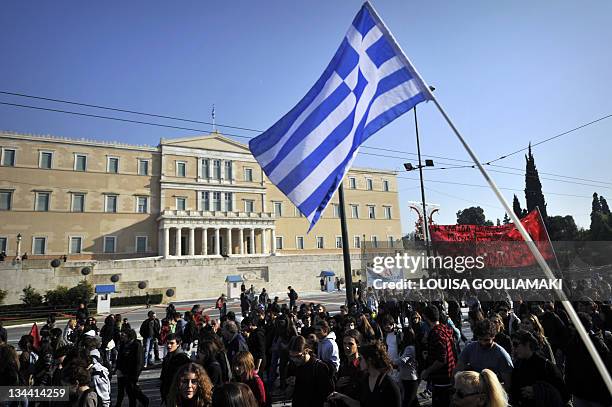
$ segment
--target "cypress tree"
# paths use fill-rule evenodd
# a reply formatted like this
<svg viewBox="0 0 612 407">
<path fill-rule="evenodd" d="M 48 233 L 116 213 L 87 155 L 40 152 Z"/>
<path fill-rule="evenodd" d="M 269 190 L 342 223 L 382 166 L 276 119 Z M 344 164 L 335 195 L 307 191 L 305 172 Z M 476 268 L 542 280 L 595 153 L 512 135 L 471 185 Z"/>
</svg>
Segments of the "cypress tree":
<svg viewBox="0 0 612 407">
<path fill-rule="evenodd" d="M 592 206 L 592 211 L 591 216 L 593 216 L 593 214 L 597 212 L 601 212 L 602 210 L 601 202 L 599 198 L 597 193 L 594 193 L 593 195 Z"/>
<path fill-rule="evenodd" d="M 510 219 L 507 213 L 505 213 L 504 216 L 503 220 L 503 224 L 506 225 L 510 223 Z"/>
<path fill-rule="evenodd" d="M 523 211 L 521 208 L 520 202 L 519 201 L 516 195 L 514 195 L 513 202 L 513 211 L 516 215 L 517 217 L 521 218 L 523 215 Z"/>
<path fill-rule="evenodd" d="M 538 207 L 543 219 L 546 220 L 547 216 L 546 205 L 544 196 L 542 192 L 542 188 L 535 162 L 531 149 L 530 143 L 529 146 L 528 155 L 525 156 L 526 162 L 525 187 L 526 207 L 528 213 Z"/>
<path fill-rule="evenodd" d="M 610 209 L 605 198 L 602 196 L 599 197 L 600 205 L 602 213 L 610 215 L 611 213 Z"/>
</svg>

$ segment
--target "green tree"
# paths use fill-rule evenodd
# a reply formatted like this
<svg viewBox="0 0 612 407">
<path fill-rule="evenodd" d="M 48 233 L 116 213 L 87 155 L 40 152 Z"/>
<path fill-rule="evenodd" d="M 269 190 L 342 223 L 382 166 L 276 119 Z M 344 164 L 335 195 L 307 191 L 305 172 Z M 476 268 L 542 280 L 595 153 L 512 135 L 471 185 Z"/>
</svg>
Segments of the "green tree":
<svg viewBox="0 0 612 407">
<path fill-rule="evenodd" d="M 22 290 L 23 294 L 20 299 L 21 299 L 23 303 L 27 306 L 37 306 L 41 304 L 43 300 L 43 296 L 35 289 L 30 285 Z"/>
<path fill-rule="evenodd" d="M 548 217 L 546 224 L 551 241 L 574 241 L 579 239 L 579 232 L 573 217 L 569 215 L 565 216 L 552 216 Z"/>
<path fill-rule="evenodd" d="M 501 221 L 498 217 L 496 221 L 496 226 L 501 226 Z"/>
<path fill-rule="evenodd" d="M 464 225 L 478 225 L 482 226 L 486 224 L 486 219 L 484 211 L 481 207 L 470 207 L 465 209 L 464 209 L 457 212 L 457 224 Z"/>
<path fill-rule="evenodd" d="M 525 156 L 526 162 L 525 187 L 526 208 L 528 213 L 538 207 L 543 218 L 546 222 L 547 217 L 546 202 L 542 190 L 542 186 L 539 177 L 538 171 L 536 167 L 535 160 L 531 150 L 531 143 L 529 145 L 528 155 Z"/>
<path fill-rule="evenodd" d="M 603 196 L 600 196 L 599 201 L 600 199 L 600 205 L 602 213 L 609 215 L 611 214 L 611 212 L 606 200 Z"/>
<path fill-rule="evenodd" d="M 503 221 L 502 221 L 504 225 L 506 225 L 510 223 L 510 219 L 507 213 L 505 213 L 504 216 Z"/>
<path fill-rule="evenodd" d="M 602 210 L 601 202 L 599 198 L 597 192 L 593 193 L 592 208 L 592 214 L 596 212 L 601 212 Z"/>
<path fill-rule="evenodd" d="M 521 218 L 523 215 L 523 211 L 521 208 L 520 202 L 517 196 L 515 195 L 514 194 L 513 203 L 513 211 L 517 217 Z"/>
</svg>

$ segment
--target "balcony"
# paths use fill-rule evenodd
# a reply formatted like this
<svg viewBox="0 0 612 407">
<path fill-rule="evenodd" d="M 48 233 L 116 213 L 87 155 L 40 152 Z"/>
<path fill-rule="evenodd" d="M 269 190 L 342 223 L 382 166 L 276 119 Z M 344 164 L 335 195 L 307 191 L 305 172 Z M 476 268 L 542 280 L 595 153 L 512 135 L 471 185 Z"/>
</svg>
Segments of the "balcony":
<svg viewBox="0 0 612 407">
<path fill-rule="evenodd" d="M 227 211 L 209 211 L 187 210 L 184 211 L 178 210 L 167 209 L 162 211 L 157 220 L 168 219 L 212 219 L 217 220 L 221 219 L 228 220 L 274 220 L 275 218 L 273 213 L 267 212 L 249 212 Z"/>
</svg>

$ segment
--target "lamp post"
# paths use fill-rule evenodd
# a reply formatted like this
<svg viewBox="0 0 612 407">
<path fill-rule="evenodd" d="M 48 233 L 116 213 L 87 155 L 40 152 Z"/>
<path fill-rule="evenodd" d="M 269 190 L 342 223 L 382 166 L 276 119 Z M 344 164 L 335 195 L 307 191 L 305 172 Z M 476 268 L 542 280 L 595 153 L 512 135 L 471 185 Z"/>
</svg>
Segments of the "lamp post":
<svg viewBox="0 0 612 407">
<path fill-rule="evenodd" d="M 17 236 L 16 256 L 16 260 L 21 260 L 21 246 L 22 236 L 20 232 Z"/>
</svg>

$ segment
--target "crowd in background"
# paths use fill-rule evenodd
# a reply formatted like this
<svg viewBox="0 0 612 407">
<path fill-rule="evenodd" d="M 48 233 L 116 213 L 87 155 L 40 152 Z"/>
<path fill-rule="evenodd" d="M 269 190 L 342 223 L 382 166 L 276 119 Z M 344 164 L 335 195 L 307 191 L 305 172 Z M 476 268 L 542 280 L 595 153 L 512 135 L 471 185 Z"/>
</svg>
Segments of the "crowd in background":
<svg viewBox="0 0 612 407">
<path fill-rule="evenodd" d="M 150 401 L 138 385 L 142 369 L 161 366 L 159 388 L 162 404 L 170 407 L 233 406 L 264 407 L 276 400 L 288 399 L 293 406 L 390 406 L 415 407 L 427 400 L 434 406 L 469 406 L 498 407 L 509 406 L 611 406 L 612 399 L 590 356 L 562 307 L 553 301 L 480 301 L 466 293 L 459 293 L 437 301 L 409 301 L 357 284 L 355 304 L 340 307 L 340 312 L 330 314 L 325 305 L 300 301 L 298 293 L 289 286 L 286 302 L 242 285 L 240 300 L 241 316 L 227 310 L 227 297 L 220 296 L 211 315 L 195 304 L 190 311 L 180 312 L 170 303 L 161 319 L 152 309 L 144 321 L 133 327 L 119 314 L 106 316 L 100 328 L 83 303 L 64 328 L 58 327 L 52 315 L 40 332 L 40 343 L 34 334 L 22 336 L 17 349 L 6 343 L 6 330 L 0 330 L 0 385 L 70 385 L 70 400 L 63 405 L 78 407 L 120 407 L 127 395 L 129 406 L 148 406 Z M 612 357 L 612 310 L 610 302 L 585 298 L 574 304 L 583 325 L 609 369 Z M 111 401 L 111 379 L 116 376 L 116 396 Z M 467 319 L 472 337 L 468 338 L 462 327 Z"/>
</svg>

